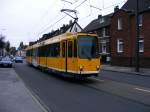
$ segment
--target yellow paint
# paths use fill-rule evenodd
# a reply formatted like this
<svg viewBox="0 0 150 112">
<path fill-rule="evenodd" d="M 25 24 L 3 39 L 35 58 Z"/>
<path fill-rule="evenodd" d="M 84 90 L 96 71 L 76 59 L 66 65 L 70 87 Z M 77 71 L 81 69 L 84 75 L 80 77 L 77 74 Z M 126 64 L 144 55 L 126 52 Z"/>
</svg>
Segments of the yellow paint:
<svg viewBox="0 0 150 112">
<path fill-rule="evenodd" d="M 27 56 L 26 59 L 27 62 L 30 63 L 32 62 L 32 57 L 31 56 Z"/>
<path fill-rule="evenodd" d="M 39 59 L 39 64 L 41 65 L 45 65 L 46 67 L 46 61 L 47 63 L 46 58 L 47 57 L 41 57 L 37 58 Z"/>
<path fill-rule="evenodd" d="M 80 66 L 84 67 L 83 68 L 83 71 L 97 71 L 97 66 L 101 65 L 100 64 L 100 59 L 98 58 L 94 59 L 78 59 L 78 70 L 80 70 Z"/>
<path fill-rule="evenodd" d="M 75 73 L 80 73 L 80 69 L 81 65 L 83 67 L 83 71 L 87 71 L 85 72 L 91 71 L 89 72 L 94 71 L 92 72 L 97 71 L 97 66 L 100 66 L 101 62 L 100 64 L 100 60 L 99 58 L 89 59 L 81 59 L 78 57 L 77 57 L 71 57 L 67 58 L 67 70 L 69 71 L 73 71 Z M 61 49 L 60 54 L 60 56 L 58 57 L 38 57 L 36 58 L 37 64 L 50 68 L 56 68 L 61 71 L 65 71 L 66 69 L 66 60 L 65 58 L 61 56 L 62 52 L 62 48 L 59 49 Z M 65 40 L 74 42 L 74 38 L 75 38 L 79 35 L 87 35 L 87 34 L 83 33 L 76 33 L 74 36 L 74 33 L 66 33 L 56 37 L 57 41 L 59 40 L 61 46 L 62 46 L 62 42 L 67 41 Z M 52 44 L 50 43 L 55 42 L 55 38 L 50 38 L 52 39 L 44 40 L 45 45 L 46 44 Z M 27 56 L 27 59 L 26 57 L 27 62 L 32 63 L 32 58 L 31 56 Z M 33 46 L 31 46 L 26 50 L 29 50 L 33 48 Z M 89 34 L 88 35 L 95 36 L 96 36 L 96 34 Z M 33 45 L 36 47 L 38 47 L 38 44 L 35 45 L 37 46 Z M 74 54 L 72 55 L 74 56 Z M 68 56 L 68 53 L 67 54 Z"/>
<path fill-rule="evenodd" d="M 58 68 L 56 69 L 61 69 L 61 58 L 57 57 L 47 57 L 47 67 Z"/>
</svg>

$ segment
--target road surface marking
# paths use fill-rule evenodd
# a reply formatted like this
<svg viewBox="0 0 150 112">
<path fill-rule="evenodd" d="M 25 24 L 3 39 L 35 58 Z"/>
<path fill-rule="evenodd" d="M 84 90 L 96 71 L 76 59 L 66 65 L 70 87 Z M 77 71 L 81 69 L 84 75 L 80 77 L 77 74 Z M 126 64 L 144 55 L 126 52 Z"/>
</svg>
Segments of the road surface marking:
<svg viewBox="0 0 150 112">
<path fill-rule="evenodd" d="M 137 90 L 150 93 L 150 90 L 143 89 L 139 88 L 134 88 Z"/>
</svg>

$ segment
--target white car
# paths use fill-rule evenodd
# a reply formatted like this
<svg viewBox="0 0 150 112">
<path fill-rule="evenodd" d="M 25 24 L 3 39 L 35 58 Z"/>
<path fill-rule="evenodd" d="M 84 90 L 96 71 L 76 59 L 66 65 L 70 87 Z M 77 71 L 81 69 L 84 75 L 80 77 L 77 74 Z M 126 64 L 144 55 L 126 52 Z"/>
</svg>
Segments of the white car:
<svg viewBox="0 0 150 112">
<path fill-rule="evenodd" d="M 7 57 L 3 57 L 5 58 L 2 58 L 0 62 L 0 66 L 7 67 L 12 67 L 13 63 L 11 59 L 12 58 Z"/>
<path fill-rule="evenodd" d="M 19 63 L 23 63 L 23 58 L 20 56 L 16 56 L 15 58 L 15 62 L 17 63 L 21 62 Z"/>
</svg>

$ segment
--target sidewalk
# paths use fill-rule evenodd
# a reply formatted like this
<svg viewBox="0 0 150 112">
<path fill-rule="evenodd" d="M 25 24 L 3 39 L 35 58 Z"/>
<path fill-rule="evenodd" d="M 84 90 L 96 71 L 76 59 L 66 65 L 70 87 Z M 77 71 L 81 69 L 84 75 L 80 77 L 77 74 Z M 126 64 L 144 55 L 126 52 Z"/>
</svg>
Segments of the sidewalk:
<svg viewBox="0 0 150 112">
<path fill-rule="evenodd" d="M 146 76 L 150 77 L 150 69 L 146 68 L 140 68 L 140 72 L 135 72 L 135 68 L 131 67 L 123 67 L 117 66 L 105 65 L 101 65 L 101 69 L 103 70 L 110 71 L 119 72 L 131 74 L 139 75 Z"/>
<path fill-rule="evenodd" d="M 0 112 L 43 112 L 43 110 L 41 106 L 35 100 L 29 91 L 25 86 L 24 84 L 19 78 L 13 69 L 14 68 L 0 68 Z"/>
</svg>

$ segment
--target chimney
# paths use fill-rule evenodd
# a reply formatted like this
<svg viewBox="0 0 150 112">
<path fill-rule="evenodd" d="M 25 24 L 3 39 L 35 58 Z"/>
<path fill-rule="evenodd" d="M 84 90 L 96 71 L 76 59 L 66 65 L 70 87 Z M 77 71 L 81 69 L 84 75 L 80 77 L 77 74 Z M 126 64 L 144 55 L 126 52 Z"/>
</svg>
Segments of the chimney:
<svg viewBox="0 0 150 112">
<path fill-rule="evenodd" d="M 102 15 L 98 15 L 98 19 L 102 18 Z"/>
<path fill-rule="evenodd" d="M 115 12 L 119 10 L 119 6 L 115 6 L 114 11 Z"/>
</svg>

